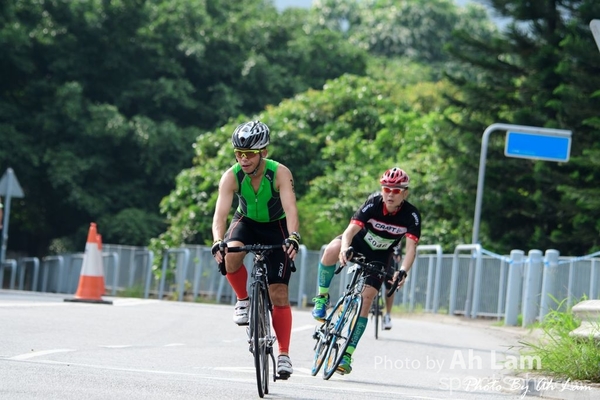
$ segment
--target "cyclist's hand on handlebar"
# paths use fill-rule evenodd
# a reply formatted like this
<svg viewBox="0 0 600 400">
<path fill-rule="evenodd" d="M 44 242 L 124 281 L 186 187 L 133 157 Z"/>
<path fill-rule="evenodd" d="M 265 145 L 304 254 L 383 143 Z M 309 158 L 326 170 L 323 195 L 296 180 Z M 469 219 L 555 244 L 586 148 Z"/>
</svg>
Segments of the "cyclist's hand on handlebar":
<svg viewBox="0 0 600 400">
<path fill-rule="evenodd" d="M 289 237 L 285 240 L 283 244 L 284 246 L 284 250 L 288 255 L 288 257 L 292 260 L 294 260 L 298 252 L 301 238 L 300 239 L 300 235 L 296 232 L 292 232 Z"/>
<path fill-rule="evenodd" d="M 393 281 L 397 281 L 398 283 L 398 288 L 400 288 L 404 283 L 407 277 L 407 272 L 401 269 L 394 273 L 394 276 Z"/>
<path fill-rule="evenodd" d="M 346 249 L 341 249 L 339 255 L 339 259 L 340 265 L 345 266 L 350 259 L 352 258 L 354 251 L 355 250 L 351 247 L 350 247 Z"/>
<path fill-rule="evenodd" d="M 225 242 L 222 240 L 218 240 L 213 243 L 213 244 L 211 248 L 212 255 L 219 264 L 223 262 L 224 258 L 225 250 L 227 246 Z"/>
</svg>

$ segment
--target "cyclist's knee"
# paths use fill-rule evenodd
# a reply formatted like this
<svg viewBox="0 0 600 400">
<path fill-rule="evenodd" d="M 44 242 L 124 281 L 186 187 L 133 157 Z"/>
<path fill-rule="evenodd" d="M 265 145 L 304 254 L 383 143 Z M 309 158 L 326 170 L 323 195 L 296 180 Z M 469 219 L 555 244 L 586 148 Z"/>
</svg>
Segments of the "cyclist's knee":
<svg viewBox="0 0 600 400">
<path fill-rule="evenodd" d="M 341 241 L 336 239 L 335 239 L 327 245 L 323 253 L 321 260 L 322 264 L 327 265 L 331 265 L 337 263 L 340 250 L 341 246 Z"/>
<path fill-rule="evenodd" d="M 289 305 L 288 290 L 288 286 L 284 284 L 271 284 L 269 287 L 270 296 L 274 306 L 285 306 Z"/>
<path fill-rule="evenodd" d="M 244 253 L 230 253 L 226 254 L 225 259 L 226 271 L 229 273 L 234 273 L 240 269 L 242 267 L 244 258 Z"/>
<path fill-rule="evenodd" d="M 375 297 L 378 293 L 378 289 L 368 285 L 366 285 L 362 293 L 363 302 L 371 302 Z"/>
</svg>

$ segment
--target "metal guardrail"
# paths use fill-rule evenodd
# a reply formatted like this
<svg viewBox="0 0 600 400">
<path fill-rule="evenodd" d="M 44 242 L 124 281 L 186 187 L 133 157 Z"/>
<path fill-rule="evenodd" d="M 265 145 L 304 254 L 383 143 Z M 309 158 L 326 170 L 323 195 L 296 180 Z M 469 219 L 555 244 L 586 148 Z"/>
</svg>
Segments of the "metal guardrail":
<svg viewBox="0 0 600 400">
<path fill-rule="evenodd" d="M 418 245 L 416 260 L 407 282 L 395 298 L 395 304 L 410 312 L 421 310 L 427 312 L 457 314 L 472 318 L 482 317 L 504 319 L 505 325 L 516 325 L 520 315 L 525 325 L 544 318 L 550 311 L 559 307 L 569 308 L 584 297 L 591 299 L 598 297 L 600 282 L 600 252 L 581 257 L 561 257 L 556 250 L 547 250 L 543 256 L 540 250 L 531 250 L 527 255 L 521 250 L 512 250 L 509 256 L 495 254 L 475 245 L 457 245 L 453 254 L 443 254 L 439 245 Z M 108 293 L 114 296 L 126 291 L 127 295 L 146 298 L 173 298 L 179 301 L 195 301 L 204 300 L 234 304 L 235 296 L 225 277 L 219 273 L 208 246 L 191 246 L 168 250 L 159 271 L 153 271 L 154 254 L 146 248 L 130 246 L 103 244 L 103 259 L 107 281 L 105 282 Z M 9 260 L 0 267 L 0 288 L 9 276 L 10 281 L 6 286 L 15 290 L 17 278 L 19 291 L 28 288 L 35 291 L 63 293 L 74 293 L 78 282 L 83 253 L 44 257 L 41 261 L 34 258 L 25 258 L 18 261 Z M 300 307 L 306 307 L 318 289 L 318 265 L 323 249 L 313 252 L 302 245 L 296 261 L 297 272 L 291 278 L 289 291 L 291 303 Z M 347 277 L 342 274 L 332 281 L 329 293 L 334 297 L 344 289 Z M 566 300 L 558 305 L 555 299 Z"/>
<path fill-rule="evenodd" d="M 5 268 L 8 267 L 11 269 L 10 288 L 10 289 L 14 289 L 15 285 L 16 278 L 17 272 L 17 264 L 16 260 L 11 259 L 7 259 L 0 263 L 0 288 L 3 288 L 4 272 Z"/>
<path fill-rule="evenodd" d="M 27 258 L 23 258 L 18 261 L 19 276 L 19 290 L 24 290 L 25 278 L 27 264 L 31 263 L 33 270 L 33 277 L 31 285 L 32 290 L 37 290 L 38 280 L 39 276 L 40 262 L 37 257 L 31 257 Z"/>
</svg>

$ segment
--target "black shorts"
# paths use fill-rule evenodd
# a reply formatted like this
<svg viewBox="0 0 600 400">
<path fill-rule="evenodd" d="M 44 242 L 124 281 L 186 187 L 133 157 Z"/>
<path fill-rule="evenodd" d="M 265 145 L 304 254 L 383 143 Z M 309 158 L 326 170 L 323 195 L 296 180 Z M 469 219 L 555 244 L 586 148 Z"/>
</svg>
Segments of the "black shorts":
<svg viewBox="0 0 600 400">
<path fill-rule="evenodd" d="M 239 241 L 245 245 L 258 244 L 269 245 L 280 244 L 283 246 L 284 241 L 289 235 L 285 218 L 276 221 L 263 223 L 255 221 L 236 212 L 233 217 L 232 221 L 225 235 L 224 242 Z M 267 255 L 268 281 L 270 284 L 281 283 L 288 285 L 291 275 L 291 262 L 287 256 L 283 251 L 275 250 Z"/>
<path fill-rule="evenodd" d="M 380 263 L 385 266 L 386 271 L 391 272 L 393 269 L 393 263 L 390 265 L 390 254 L 394 254 L 392 249 L 386 250 L 372 250 L 362 239 L 355 236 L 352 241 L 351 246 L 358 252 L 364 255 L 368 262 L 375 262 Z M 366 279 L 365 283 L 373 287 L 377 290 L 381 288 L 383 280 L 381 277 L 376 274 L 369 274 Z M 388 289 L 392 286 L 385 279 L 385 285 Z"/>
</svg>

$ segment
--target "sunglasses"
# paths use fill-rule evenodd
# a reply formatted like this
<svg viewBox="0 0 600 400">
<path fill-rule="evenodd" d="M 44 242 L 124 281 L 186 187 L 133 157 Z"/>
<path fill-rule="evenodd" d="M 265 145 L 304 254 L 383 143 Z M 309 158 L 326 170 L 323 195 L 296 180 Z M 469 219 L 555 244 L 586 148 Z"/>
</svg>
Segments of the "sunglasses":
<svg viewBox="0 0 600 400">
<path fill-rule="evenodd" d="M 388 193 L 399 194 L 403 192 L 409 188 L 393 188 L 385 186 L 382 186 L 382 190 L 384 193 Z"/>
<path fill-rule="evenodd" d="M 259 154 L 262 150 L 246 150 L 234 149 L 234 153 L 237 158 L 252 158 Z"/>
</svg>

